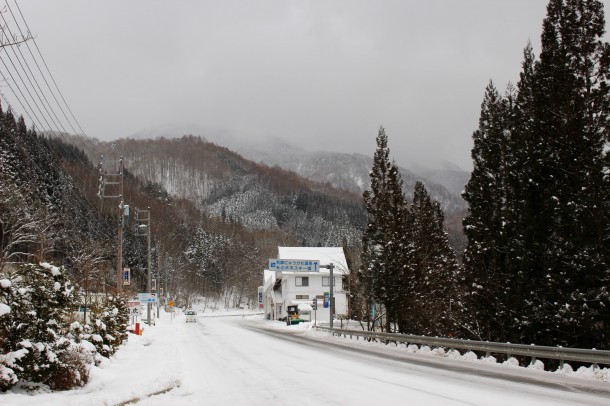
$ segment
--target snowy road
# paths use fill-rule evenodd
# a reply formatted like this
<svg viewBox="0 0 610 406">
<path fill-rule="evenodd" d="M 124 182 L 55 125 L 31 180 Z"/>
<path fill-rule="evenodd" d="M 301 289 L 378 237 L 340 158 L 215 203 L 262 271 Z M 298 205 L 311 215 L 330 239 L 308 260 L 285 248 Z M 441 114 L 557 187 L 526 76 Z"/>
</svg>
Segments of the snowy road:
<svg viewBox="0 0 610 406">
<path fill-rule="evenodd" d="M 188 326 L 191 334 L 183 334 L 181 345 L 187 347 L 192 356 L 183 359 L 182 370 L 196 372 L 188 376 L 183 376 L 181 388 L 152 398 L 141 404 L 150 405 L 162 405 L 170 401 L 179 404 L 199 404 L 206 399 L 210 404 L 271 405 L 299 404 L 304 405 L 362 405 L 377 401 L 381 404 L 445 405 L 586 404 L 610 404 L 610 399 L 562 391 L 528 384 L 512 383 L 410 364 L 373 355 L 358 353 L 314 341 L 305 346 L 300 339 L 288 340 L 267 335 L 249 329 L 247 320 L 239 318 L 203 318 L 201 324 Z M 271 334 L 286 336 L 285 329 Z"/>
<path fill-rule="evenodd" d="M 542 372 L 530 371 L 516 381 L 487 377 L 490 368 L 501 370 L 501 366 L 491 366 L 476 373 L 460 368 L 458 360 L 432 359 L 431 365 L 412 357 L 417 363 L 405 362 L 402 356 L 393 356 L 386 351 L 380 356 L 353 345 L 349 348 L 336 347 L 329 336 L 322 340 L 315 336 L 304 336 L 304 329 L 290 329 L 252 317 L 199 317 L 199 323 L 186 324 L 182 315 L 172 321 L 165 314 L 156 327 L 147 329 L 142 337 L 133 337 L 116 359 L 95 370 L 90 383 L 81 390 L 32 396 L 13 394 L 0 395 L 0 405 L 115 405 L 132 403 L 139 405 L 366 405 L 373 403 L 384 405 L 610 405 L 610 384 L 601 381 L 602 395 L 573 392 L 555 384 L 532 384 L 527 376 Z"/>
</svg>

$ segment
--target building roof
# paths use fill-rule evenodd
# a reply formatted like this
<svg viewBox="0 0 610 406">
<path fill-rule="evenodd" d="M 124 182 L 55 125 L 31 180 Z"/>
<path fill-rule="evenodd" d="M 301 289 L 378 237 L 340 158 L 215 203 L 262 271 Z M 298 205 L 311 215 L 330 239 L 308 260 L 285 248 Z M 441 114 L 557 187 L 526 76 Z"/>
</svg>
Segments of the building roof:
<svg viewBox="0 0 610 406">
<path fill-rule="evenodd" d="M 342 247 L 278 247 L 278 259 L 291 259 L 314 260 L 319 260 L 321 265 L 327 265 L 331 263 L 335 264 L 334 273 L 347 274 L 350 272 L 348 268 L 346 258 Z M 321 272 L 328 272 L 328 269 L 321 269 Z"/>
</svg>

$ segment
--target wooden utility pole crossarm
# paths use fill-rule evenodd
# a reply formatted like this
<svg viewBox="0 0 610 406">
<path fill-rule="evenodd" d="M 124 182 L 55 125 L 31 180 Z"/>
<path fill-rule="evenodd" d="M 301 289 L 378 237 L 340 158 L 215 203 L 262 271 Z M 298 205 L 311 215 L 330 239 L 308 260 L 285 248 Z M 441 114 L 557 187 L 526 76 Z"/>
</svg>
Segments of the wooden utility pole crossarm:
<svg viewBox="0 0 610 406">
<path fill-rule="evenodd" d="M 136 235 L 148 237 L 147 238 L 147 292 L 151 293 L 152 288 L 151 283 L 152 279 L 151 256 L 151 215 L 150 206 L 145 210 L 136 210 L 136 220 L 138 229 Z M 147 322 L 150 327 L 151 324 L 151 305 L 149 302 L 147 305 Z M 145 227 L 146 232 L 142 232 Z M 159 297 L 156 298 L 159 300 Z"/>
<path fill-rule="evenodd" d="M 123 239 L 124 215 L 125 206 L 123 196 L 124 192 L 123 188 L 124 172 L 124 159 L 122 155 L 118 161 L 118 173 L 115 173 L 117 160 L 109 162 L 114 165 L 111 173 L 108 172 L 105 167 L 104 157 L 102 155 L 99 167 L 100 173 L 100 182 L 98 195 L 102 202 L 100 209 L 103 205 L 103 199 L 114 198 L 118 198 L 120 202 L 118 207 L 119 211 L 118 227 L 117 258 L 116 290 L 118 295 L 122 290 L 123 280 L 123 257 L 122 253 Z M 105 189 L 109 186 L 114 189 L 114 193 L 117 193 L 114 187 L 118 186 L 118 194 L 111 194 Z"/>
</svg>

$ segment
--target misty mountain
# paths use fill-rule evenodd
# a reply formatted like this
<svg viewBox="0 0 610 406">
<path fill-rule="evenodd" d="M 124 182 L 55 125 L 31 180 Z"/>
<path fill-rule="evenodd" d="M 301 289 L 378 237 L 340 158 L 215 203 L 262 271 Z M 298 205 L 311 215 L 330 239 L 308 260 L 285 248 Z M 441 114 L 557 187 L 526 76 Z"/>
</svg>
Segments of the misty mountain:
<svg viewBox="0 0 610 406">
<path fill-rule="evenodd" d="M 465 186 L 470 178 L 470 172 L 466 171 L 458 166 L 449 162 L 445 162 L 441 168 L 431 168 L 417 167 L 413 168 L 414 171 L 430 181 L 443 186 L 450 192 L 457 196 L 461 196 Z"/>
<path fill-rule="evenodd" d="M 136 132 L 129 135 L 127 138 L 132 138 L 138 140 L 146 139 L 169 138 L 180 138 L 185 135 L 192 135 L 197 136 L 207 141 L 211 133 L 213 139 L 215 139 L 224 137 L 225 131 L 219 130 L 215 130 L 191 123 L 167 123 L 153 127 L 150 127 Z"/>
<path fill-rule="evenodd" d="M 131 137 L 140 139 L 164 137 L 171 138 L 189 134 L 200 135 L 205 139 L 228 148 L 250 160 L 270 166 L 275 166 L 292 171 L 314 182 L 326 183 L 335 188 L 342 189 L 361 195 L 369 185 L 369 172 L 372 166 L 372 157 L 357 153 L 351 154 L 328 151 L 309 151 L 276 137 L 270 137 L 256 142 L 240 139 L 227 132 L 209 129 L 195 125 L 168 124 L 163 126 L 141 131 Z M 424 183 L 432 198 L 440 202 L 445 212 L 453 212 L 462 210 L 467 206 L 461 196 L 461 191 L 471 175 L 455 165 L 447 164 L 441 168 L 428 169 L 420 167 L 413 169 L 400 168 L 406 196 L 410 198 L 416 181 L 420 181 Z"/>
<path fill-rule="evenodd" d="M 311 152 L 298 149 L 285 143 L 277 142 L 262 150 L 257 151 L 256 147 L 245 147 L 237 149 L 239 153 L 251 159 L 266 163 L 270 165 L 277 165 L 283 168 L 293 171 L 306 178 L 318 182 L 327 183 L 336 188 L 345 189 L 360 195 L 369 187 L 369 175 L 373 162 L 371 157 L 361 154 L 349 154 L 327 151 Z M 458 192 L 452 192 L 440 182 L 445 182 L 455 191 L 459 186 L 450 183 L 454 181 L 458 184 L 463 180 L 459 176 L 451 177 L 444 177 L 448 173 L 440 169 L 433 173 L 435 181 L 421 176 L 405 168 L 399 167 L 404 184 L 404 190 L 407 197 L 411 198 L 416 181 L 422 181 L 433 198 L 441 203 L 443 210 L 452 212 L 465 207 L 465 203 Z"/>
</svg>

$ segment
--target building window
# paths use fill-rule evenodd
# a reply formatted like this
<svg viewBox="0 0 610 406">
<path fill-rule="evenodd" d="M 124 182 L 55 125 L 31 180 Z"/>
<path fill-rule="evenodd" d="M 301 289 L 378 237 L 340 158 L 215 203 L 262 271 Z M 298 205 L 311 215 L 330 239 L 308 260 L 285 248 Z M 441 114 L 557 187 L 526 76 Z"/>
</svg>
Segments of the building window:
<svg viewBox="0 0 610 406">
<path fill-rule="evenodd" d="M 296 277 L 296 286 L 309 286 L 309 277 Z"/>
<path fill-rule="evenodd" d="M 329 286 L 329 282 L 330 278 L 329 276 L 323 276 L 322 279 L 322 286 Z M 333 280 L 333 286 L 335 286 L 335 282 Z"/>
<path fill-rule="evenodd" d="M 298 300 L 309 299 L 309 295 L 296 295 L 296 299 Z"/>
</svg>

